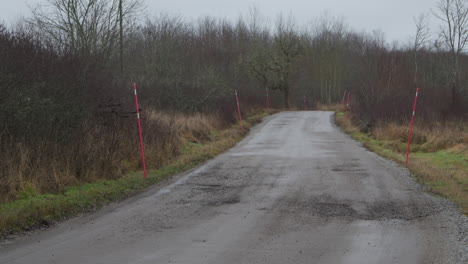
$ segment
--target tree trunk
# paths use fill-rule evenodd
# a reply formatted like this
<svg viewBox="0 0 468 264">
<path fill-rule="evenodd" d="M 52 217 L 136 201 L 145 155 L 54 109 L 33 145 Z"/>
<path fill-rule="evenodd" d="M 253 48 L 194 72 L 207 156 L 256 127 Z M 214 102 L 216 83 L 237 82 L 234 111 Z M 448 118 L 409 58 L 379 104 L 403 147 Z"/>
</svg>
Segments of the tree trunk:
<svg viewBox="0 0 468 264">
<path fill-rule="evenodd" d="M 119 30 L 120 48 L 120 69 L 122 77 L 123 77 L 124 71 L 123 52 L 124 48 L 123 43 L 123 0 L 119 0 Z"/>
<path fill-rule="evenodd" d="M 285 89 L 284 90 L 284 106 L 287 110 L 288 109 L 290 108 L 289 99 L 289 89 L 287 88 Z"/>
<path fill-rule="evenodd" d="M 452 102 L 452 110 L 455 111 L 456 111 L 457 107 L 457 93 L 456 89 L 457 89 L 456 81 L 453 81 L 452 86 L 451 92 Z"/>
<path fill-rule="evenodd" d="M 457 110 L 457 98 L 457 90 L 458 70 L 458 66 L 457 64 L 458 62 L 455 58 L 455 64 L 452 71 L 452 77 L 451 98 L 452 100 L 451 105 L 452 111 L 456 112 Z"/>
</svg>

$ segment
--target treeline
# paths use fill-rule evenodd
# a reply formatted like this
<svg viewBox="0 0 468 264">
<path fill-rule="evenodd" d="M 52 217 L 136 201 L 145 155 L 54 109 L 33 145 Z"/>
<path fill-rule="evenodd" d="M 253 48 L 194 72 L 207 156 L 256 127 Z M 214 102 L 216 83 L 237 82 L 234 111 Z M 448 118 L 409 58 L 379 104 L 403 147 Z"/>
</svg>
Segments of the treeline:
<svg viewBox="0 0 468 264">
<path fill-rule="evenodd" d="M 145 112 L 156 110 L 168 113 L 215 113 L 226 125 L 235 121 L 234 89 L 238 90 L 243 108 L 265 107 L 265 88 L 273 95 L 272 106 L 278 108 L 302 108 L 304 95 L 309 105 L 341 103 L 345 93 L 350 93 L 353 116 L 366 128 L 371 128 L 380 120 L 404 120 L 408 119 L 416 86 L 422 89 L 417 117 L 431 122 L 466 118 L 468 102 L 468 77 L 464 74 L 468 68 L 468 58 L 465 53 L 467 17 L 462 21 L 459 16 L 467 10 L 466 0 L 441 0 L 436 13 L 441 19 L 443 27 L 440 37 L 429 35 L 425 17 L 416 20 L 414 42 L 405 46 L 389 45 L 381 32 L 359 33 L 349 28 L 343 20 L 332 17 L 323 17 L 311 27 L 304 29 L 290 16 L 279 16 L 271 27 L 256 8 L 252 8 L 247 18 L 234 22 L 206 16 L 191 24 L 181 17 L 162 15 L 141 20 L 142 4 L 139 0 L 47 0 L 47 5 L 34 8 L 32 16 L 10 28 L 0 25 L 0 125 L 0 192 L 13 194 L 9 199 L 28 182 L 49 181 L 40 191 L 59 190 L 69 183 L 100 177 L 118 177 L 124 173 L 122 163 L 138 151 L 132 141 L 135 135 L 132 83 L 138 84 L 148 147 L 157 145 L 154 166 L 162 165 L 162 157 L 178 151 L 171 146 L 175 131 L 171 123 L 145 118 Z M 60 174 L 68 174 L 68 180 L 56 180 Z"/>
</svg>

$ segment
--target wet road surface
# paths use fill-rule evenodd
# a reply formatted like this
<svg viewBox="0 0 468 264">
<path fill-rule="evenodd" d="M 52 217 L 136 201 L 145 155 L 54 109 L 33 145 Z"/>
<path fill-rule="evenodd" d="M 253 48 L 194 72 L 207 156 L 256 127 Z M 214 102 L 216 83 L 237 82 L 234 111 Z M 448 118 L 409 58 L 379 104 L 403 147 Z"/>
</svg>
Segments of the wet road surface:
<svg viewBox="0 0 468 264">
<path fill-rule="evenodd" d="M 269 117 L 255 127 L 245 139 L 234 148 L 194 170 L 177 176 L 170 181 L 123 202 L 111 205 L 95 213 L 70 220 L 52 228 L 5 242 L 0 251 L 0 263 L 149 263 L 212 264 L 235 263 L 409 263 L 465 263 L 467 249 L 466 238 L 467 222 L 452 203 L 428 193 L 411 178 L 406 170 L 368 151 L 333 125 L 333 112 L 284 112 Z"/>
</svg>

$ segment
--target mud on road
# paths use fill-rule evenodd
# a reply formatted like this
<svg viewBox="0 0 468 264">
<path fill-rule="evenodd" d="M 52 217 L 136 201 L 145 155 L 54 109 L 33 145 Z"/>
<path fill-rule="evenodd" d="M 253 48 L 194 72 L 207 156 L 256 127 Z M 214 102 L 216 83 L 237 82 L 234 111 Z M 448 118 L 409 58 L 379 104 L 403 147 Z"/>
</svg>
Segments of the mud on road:
<svg viewBox="0 0 468 264">
<path fill-rule="evenodd" d="M 71 220 L 45 231 L 5 242 L 0 251 L 0 263 L 179 263 L 183 264 L 265 263 L 467 263 L 467 220 L 452 203 L 428 193 L 412 179 L 407 170 L 368 151 L 337 128 L 332 121 L 333 112 L 285 112 L 268 117 L 260 124 L 237 146 L 200 167 L 124 202 L 111 205 L 96 213 Z"/>
</svg>

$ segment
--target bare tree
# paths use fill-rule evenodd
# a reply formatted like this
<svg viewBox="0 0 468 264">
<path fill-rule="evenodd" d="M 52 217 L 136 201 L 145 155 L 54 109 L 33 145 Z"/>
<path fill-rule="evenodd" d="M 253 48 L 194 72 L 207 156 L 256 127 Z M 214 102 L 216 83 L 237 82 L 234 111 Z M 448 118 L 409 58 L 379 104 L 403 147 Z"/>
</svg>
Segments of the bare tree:
<svg viewBox="0 0 468 264">
<path fill-rule="evenodd" d="M 124 53 L 123 26 L 123 0 L 119 0 L 119 45 L 120 43 L 119 48 L 120 66 L 120 72 L 123 77 L 124 70 L 123 53 Z"/>
<path fill-rule="evenodd" d="M 247 19 L 247 21 L 249 28 L 250 33 L 254 40 L 258 40 L 262 35 L 264 36 L 269 35 L 269 31 L 268 30 L 265 26 L 267 23 L 266 19 L 261 13 L 260 9 L 257 5 L 253 5 L 249 7 L 249 13 Z"/>
<path fill-rule="evenodd" d="M 285 108 L 290 108 L 290 92 L 291 94 L 290 76 L 296 61 L 296 59 L 299 55 L 302 47 L 301 42 L 301 38 L 296 29 L 294 19 L 291 15 L 286 19 L 280 14 L 276 23 L 275 34 L 270 38 L 268 32 L 264 32 L 265 39 L 261 38 L 254 42 L 254 49 L 251 53 L 248 62 L 248 70 L 250 74 L 260 82 L 263 88 L 270 88 L 273 90 L 278 90 L 283 93 L 284 103 Z M 260 36 L 254 36 L 258 38 Z"/>
<path fill-rule="evenodd" d="M 450 55 L 451 73 L 451 85 L 452 107 L 456 108 L 457 101 L 459 70 L 459 59 L 466 47 L 468 40 L 468 0 L 440 0 L 435 11 L 433 12 L 436 17 L 441 20 L 444 24 L 441 28 L 440 35 L 441 40 Z"/>
<path fill-rule="evenodd" d="M 257 47 L 255 51 L 251 55 L 248 60 L 248 70 L 250 74 L 260 82 L 263 89 L 267 89 L 271 81 L 271 73 L 272 69 L 271 60 L 272 53 L 270 48 L 264 45 L 261 47 Z"/>
<path fill-rule="evenodd" d="M 345 39 L 347 32 L 347 28 L 343 18 L 330 16 L 327 12 L 317 21 L 314 37 L 314 47 L 319 61 L 320 79 L 320 96 L 322 101 L 329 103 L 338 100 L 343 93 L 344 88 L 339 85 L 339 80 L 342 74 L 340 59 L 342 59 L 342 53 L 345 46 Z"/>
<path fill-rule="evenodd" d="M 430 33 L 428 23 L 428 15 L 423 13 L 418 16 L 413 18 L 416 28 L 416 32 L 414 37 L 413 48 L 412 46 L 413 52 L 415 72 L 414 75 L 414 81 L 416 85 L 417 83 L 417 78 L 419 70 L 419 63 L 421 59 L 419 56 L 420 51 L 427 43 L 429 39 L 430 35 Z"/>
<path fill-rule="evenodd" d="M 276 79 L 271 89 L 282 91 L 284 98 L 284 105 L 287 110 L 290 106 L 289 98 L 291 90 L 290 87 L 290 76 L 293 64 L 301 51 L 301 44 L 300 37 L 296 30 L 296 25 L 294 19 L 291 14 L 286 20 L 281 14 L 278 18 L 276 25 L 276 31 L 273 39 L 274 41 L 274 52 L 272 58 L 272 69 L 275 74 Z"/>
<path fill-rule="evenodd" d="M 71 50 L 85 57 L 92 55 L 100 55 L 105 58 L 110 58 L 116 47 L 117 40 L 120 32 L 121 38 L 121 53 L 123 49 L 123 22 L 124 18 L 130 19 L 132 15 L 136 13 L 141 5 L 140 0 L 46 0 L 46 5 L 39 5 L 32 9 L 33 17 L 30 21 L 42 33 L 45 39 L 53 43 L 60 50 Z"/>
</svg>

